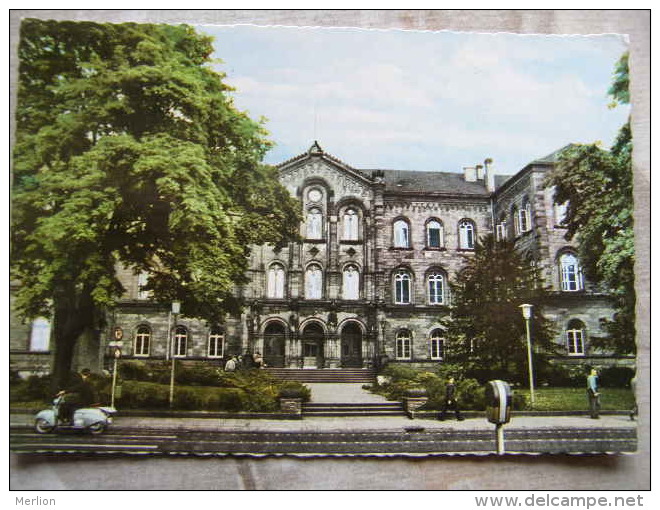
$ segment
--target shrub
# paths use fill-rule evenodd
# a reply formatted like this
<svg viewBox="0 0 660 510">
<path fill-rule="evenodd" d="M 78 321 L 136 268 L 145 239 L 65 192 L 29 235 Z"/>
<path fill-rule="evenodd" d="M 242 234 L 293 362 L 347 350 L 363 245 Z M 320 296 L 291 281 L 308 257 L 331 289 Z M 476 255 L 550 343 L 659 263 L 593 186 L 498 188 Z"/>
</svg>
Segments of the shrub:
<svg viewBox="0 0 660 510">
<path fill-rule="evenodd" d="M 32 375 L 24 379 L 18 377 L 10 378 L 10 402 L 24 402 L 35 401 L 50 402 L 53 398 L 53 394 L 51 386 L 52 380 L 51 375 L 36 376 L 38 375 Z"/>
<path fill-rule="evenodd" d="M 634 370 L 628 367 L 610 366 L 611 367 L 604 368 L 599 371 L 599 384 L 604 387 L 617 388 L 629 388 L 631 380 L 635 374 Z"/>
<path fill-rule="evenodd" d="M 176 383 L 181 385 L 202 386 L 218 386 L 220 381 L 220 376 L 221 370 L 217 367 L 196 364 L 192 366 L 179 364 L 176 369 L 175 376 Z"/>
<path fill-rule="evenodd" d="M 299 382 L 295 381 L 288 381 L 280 386 L 278 393 L 278 397 L 283 398 L 301 398 L 304 402 L 308 402 L 311 397 L 311 390 L 306 386 Z"/>
<path fill-rule="evenodd" d="M 587 369 L 580 365 L 564 366 L 556 364 L 549 364 L 538 367 L 535 374 L 537 382 L 540 386 L 565 387 L 581 387 L 585 385 Z"/>
</svg>

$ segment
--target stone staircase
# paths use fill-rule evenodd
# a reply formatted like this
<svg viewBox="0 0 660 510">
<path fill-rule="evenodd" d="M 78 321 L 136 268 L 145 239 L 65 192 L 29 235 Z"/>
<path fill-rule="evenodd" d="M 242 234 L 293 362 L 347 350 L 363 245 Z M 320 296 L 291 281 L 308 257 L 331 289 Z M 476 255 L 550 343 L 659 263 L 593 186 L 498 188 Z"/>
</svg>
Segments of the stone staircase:
<svg viewBox="0 0 660 510">
<path fill-rule="evenodd" d="M 406 416 L 401 403 L 399 402 L 385 402 L 381 403 L 307 403 L 303 404 L 302 409 L 303 417 L 372 417 L 395 416 Z"/>
<path fill-rule="evenodd" d="M 371 369 L 356 368 L 324 369 L 267 368 L 266 371 L 272 376 L 282 380 L 291 380 L 306 383 L 356 383 L 369 384 L 374 382 L 376 375 L 375 370 Z"/>
</svg>

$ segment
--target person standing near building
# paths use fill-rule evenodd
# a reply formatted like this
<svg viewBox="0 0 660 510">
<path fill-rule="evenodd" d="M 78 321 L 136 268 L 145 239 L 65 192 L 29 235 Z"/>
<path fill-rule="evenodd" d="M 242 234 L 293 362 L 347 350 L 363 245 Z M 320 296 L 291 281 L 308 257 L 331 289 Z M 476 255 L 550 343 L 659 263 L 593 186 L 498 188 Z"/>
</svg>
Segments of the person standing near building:
<svg viewBox="0 0 660 510">
<path fill-rule="evenodd" d="M 589 403 L 590 415 L 592 419 L 599 419 L 600 401 L 600 396 L 598 384 L 598 373 L 596 369 L 591 369 L 589 376 L 587 378 L 587 389 L 588 399 Z"/>
<path fill-rule="evenodd" d="M 461 416 L 456 396 L 456 386 L 454 377 L 449 377 L 446 384 L 445 389 L 445 396 L 442 409 L 439 418 L 440 422 L 445 419 L 445 415 L 448 409 L 453 409 L 457 420 L 462 421 L 464 417 Z"/>
<path fill-rule="evenodd" d="M 232 356 L 226 363 L 224 368 L 225 372 L 233 372 L 236 370 L 237 366 L 236 360 L 236 356 Z"/>
</svg>

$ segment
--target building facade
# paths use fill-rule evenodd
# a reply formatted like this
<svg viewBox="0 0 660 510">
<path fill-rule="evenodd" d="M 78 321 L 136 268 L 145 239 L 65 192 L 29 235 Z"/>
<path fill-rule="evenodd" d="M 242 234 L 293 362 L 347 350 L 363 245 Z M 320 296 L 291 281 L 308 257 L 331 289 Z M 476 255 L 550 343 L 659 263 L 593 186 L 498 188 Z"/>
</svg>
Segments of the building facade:
<svg viewBox="0 0 660 510">
<path fill-rule="evenodd" d="M 307 368 L 371 367 L 384 361 L 423 365 L 443 362 L 446 345 L 440 320 L 449 313 L 452 298 L 449 285 L 472 252 L 478 237 L 488 234 L 516 240 L 516 247 L 537 264 L 552 291 L 543 312 L 557 324 L 557 343 L 565 348 L 564 362 L 612 364 L 612 358 L 591 348 L 590 340 L 603 334 L 603 322 L 612 318 L 613 308 L 608 294 L 583 278 L 575 247 L 564 239 L 563 209 L 553 203 L 553 190 L 544 185 L 546 173 L 554 167 L 556 154 L 532 162 L 513 176 L 495 176 L 491 159 L 457 173 L 380 170 L 357 170 L 327 153 L 315 142 L 306 152 L 279 165 L 281 183 L 303 204 L 302 241 L 277 249 L 268 245 L 253 247 L 249 259 L 248 284 L 235 290 L 246 302 L 241 314 L 227 317 L 225 323 L 216 325 L 170 313 L 169 307 L 156 304 L 141 288 L 147 277 L 127 269 L 119 269 L 127 292 L 109 319 L 108 331 L 100 331 L 96 349 L 81 347 L 76 363 L 102 368 L 112 354 L 107 344 L 121 337 L 123 357 L 139 359 L 165 359 L 169 356 L 218 364 L 229 355 L 259 352 L 270 367 Z M 29 359 L 48 360 L 47 321 L 12 328 L 12 368 L 29 370 Z"/>
</svg>

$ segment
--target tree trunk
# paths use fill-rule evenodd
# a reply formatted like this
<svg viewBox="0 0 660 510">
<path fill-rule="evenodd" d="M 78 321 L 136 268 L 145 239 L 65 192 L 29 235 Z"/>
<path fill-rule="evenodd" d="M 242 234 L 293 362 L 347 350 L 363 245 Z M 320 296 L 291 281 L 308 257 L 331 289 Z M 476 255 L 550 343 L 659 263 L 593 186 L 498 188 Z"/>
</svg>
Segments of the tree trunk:
<svg viewBox="0 0 660 510">
<path fill-rule="evenodd" d="M 54 354 L 52 386 L 55 392 L 65 388 L 68 383 L 72 368 L 72 364 L 76 343 L 85 330 L 93 325 L 94 321 L 95 311 L 91 294 L 85 290 L 76 293 L 70 285 L 69 288 L 59 294 L 54 300 L 54 322 L 53 326 Z"/>
</svg>

